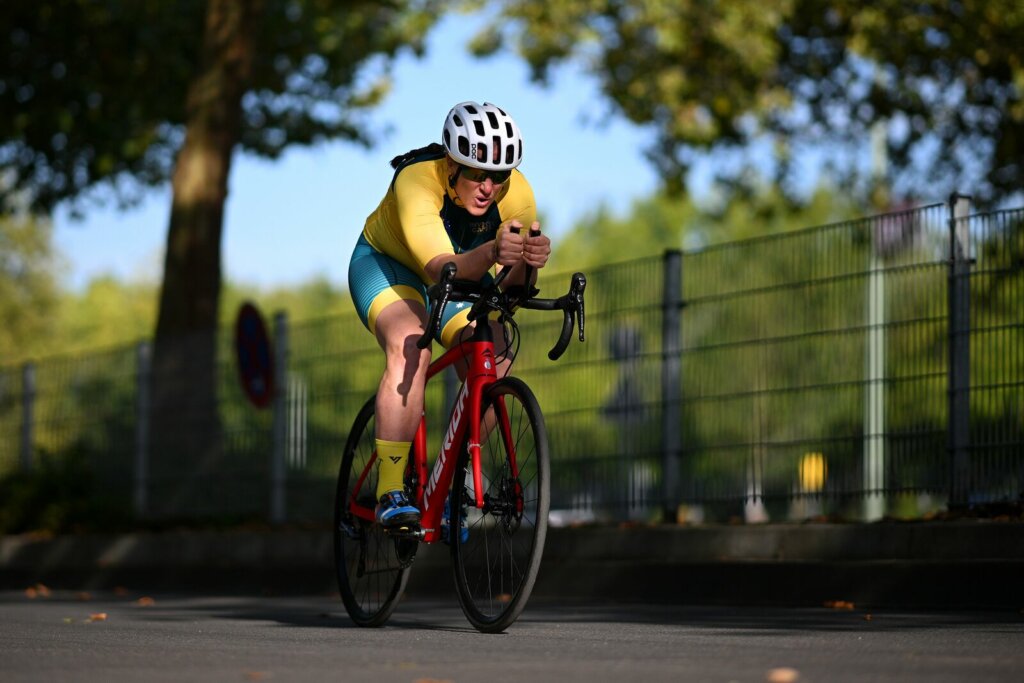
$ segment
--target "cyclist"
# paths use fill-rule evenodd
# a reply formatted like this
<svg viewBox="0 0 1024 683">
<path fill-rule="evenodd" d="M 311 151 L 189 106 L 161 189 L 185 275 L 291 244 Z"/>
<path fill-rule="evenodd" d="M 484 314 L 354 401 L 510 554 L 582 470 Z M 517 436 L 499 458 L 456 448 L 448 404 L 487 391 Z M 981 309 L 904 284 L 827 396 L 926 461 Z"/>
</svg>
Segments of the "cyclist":
<svg viewBox="0 0 1024 683">
<path fill-rule="evenodd" d="M 486 281 L 494 268 L 511 268 L 505 284 L 523 284 L 527 267 L 544 268 L 550 253 L 550 240 L 540 233 L 533 192 L 525 177 L 516 169 L 523 160 L 521 132 L 511 116 L 493 104 L 468 101 L 455 105 L 448 113 L 442 131 L 442 142 L 415 149 L 391 159 L 394 175 L 385 196 L 367 219 L 349 264 L 349 289 L 362 322 L 376 337 L 386 356 L 386 365 L 376 396 L 376 445 L 378 466 L 377 521 L 387 528 L 417 524 L 421 512 L 410 503 L 404 489 L 404 474 L 411 443 L 422 415 L 426 377 L 431 351 L 415 347 L 427 324 L 426 286 L 439 280 L 443 265 L 454 261 L 459 279 Z M 437 337 L 445 348 L 459 340 L 468 324 L 469 305 L 447 306 Z"/>
</svg>

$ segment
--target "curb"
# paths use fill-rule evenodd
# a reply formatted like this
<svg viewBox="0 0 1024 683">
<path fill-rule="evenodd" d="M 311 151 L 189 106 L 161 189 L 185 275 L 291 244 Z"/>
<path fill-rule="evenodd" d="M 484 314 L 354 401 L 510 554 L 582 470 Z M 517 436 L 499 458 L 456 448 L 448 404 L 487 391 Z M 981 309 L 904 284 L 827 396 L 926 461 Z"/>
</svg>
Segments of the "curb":
<svg viewBox="0 0 1024 683">
<path fill-rule="evenodd" d="M 542 567 L 534 593 L 535 597 L 671 603 L 817 606 L 836 599 L 862 606 L 1011 609 L 1024 608 L 1024 524 L 1016 522 L 960 521 L 952 522 L 888 522 L 866 525 L 823 524 L 736 526 L 589 527 L 549 529 Z M 37 583 L 80 590 L 103 590 L 125 585 L 145 590 L 327 594 L 336 592 L 331 534 L 325 530 L 275 530 L 267 531 L 207 531 L 42 537 L 29 535 L 0 538 L 0 589 L 22 589 Z M 455 593 L 446 545 L 421 546 L 407 590 L 411 596 L 447 596 Z"/>
</svg>

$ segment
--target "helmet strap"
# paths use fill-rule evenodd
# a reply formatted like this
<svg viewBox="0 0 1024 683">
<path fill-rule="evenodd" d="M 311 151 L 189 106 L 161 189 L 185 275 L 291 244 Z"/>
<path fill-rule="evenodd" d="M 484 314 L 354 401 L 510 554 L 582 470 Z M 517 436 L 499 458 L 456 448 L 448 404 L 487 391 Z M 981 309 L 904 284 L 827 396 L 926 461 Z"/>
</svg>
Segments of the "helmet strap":
<svg viewBox="0 0 1024 683">
<path fill-rule="evenodd" d="M 456 164 L 456 168 L 455 172 L 448 177 L 449 188 L 455 189 L 456 183 L 460 176 L 462 167 L 461 164 Z"/>
</svg>

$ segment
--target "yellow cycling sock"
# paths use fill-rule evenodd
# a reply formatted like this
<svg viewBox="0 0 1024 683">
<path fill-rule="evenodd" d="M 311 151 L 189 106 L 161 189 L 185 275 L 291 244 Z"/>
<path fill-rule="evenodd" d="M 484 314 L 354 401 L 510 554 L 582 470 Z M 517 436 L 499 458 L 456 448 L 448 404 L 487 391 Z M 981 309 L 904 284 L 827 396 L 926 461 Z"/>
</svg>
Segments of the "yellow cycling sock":
<svg viewBox="0 0 1024 683">
<path fill-rule="evenodd" d="M 388 491 L 404 490 L 404 475 L 410 449 L 411 441 L 399 442 L 376 439 L 376 443 L 378 467 L 378 481 L 376 495 L 378 499 Z"/>
</svg>

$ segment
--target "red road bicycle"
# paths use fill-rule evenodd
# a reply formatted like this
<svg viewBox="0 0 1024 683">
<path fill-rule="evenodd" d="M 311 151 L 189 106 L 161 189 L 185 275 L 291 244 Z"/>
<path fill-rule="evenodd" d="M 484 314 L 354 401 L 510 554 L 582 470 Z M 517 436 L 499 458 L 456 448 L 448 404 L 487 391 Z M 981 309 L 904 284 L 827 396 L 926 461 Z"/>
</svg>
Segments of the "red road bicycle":
<svg viewBox="0 0 1024 683">
<path fill-rule="evenodd" d="M 522 380 L 513 376 L 498 377 L 491 325 L 479 323 L 469 339 L 454 346 L 428 367 L 428 381 L 453 363 L 467 362 L 468 372 L 455 401 L 438 457 L 428 473 L 426 423 L 422 418 L 412 446 L 405 484 L 421 513 L 420 527 L 389 532 L 375 522 L 377 468 L 375 464 L 375 397 L 369 398 L 355 419 L 345 447 L 337 483 L 334 519 L 335 566 L 341 595 L 350 618 L 360 626 L 382 626 L 391 616 L 404 590 L 419 543 L 442 541 L 442 523 L 447 518 L 455 583 L 462 610 L 473 626 L 483 632 L 501 632 L 515 621 L 529 599 L 539 568 L 546 535 L 549 506 L 549 453 L 544 419 L 534 394 Z M 506 269 L 489 286 L 455 279 L 455 264 L 446 264 L 439 282 L 428 289 L 431 315 L 419 348 L 425 348 L 433 338 L 444 307 L 451 301 L 472 303 L 470 321 L 486 320 L 492 311 L 498 312 L 510 362 L 518 349 L 519 331 L 513 315 L 518 308 L 563 311 L 564 317 L 560 338 L 548 355 L 554 361 L 566 350 L 577 322 L 581 342 L 584 338 L 584 275 L 573 274 L 568 293 L 556 299 L 536 299 L 537 289 L 514 286 L 503 292 L 499 287 Z"/>
</svg>

